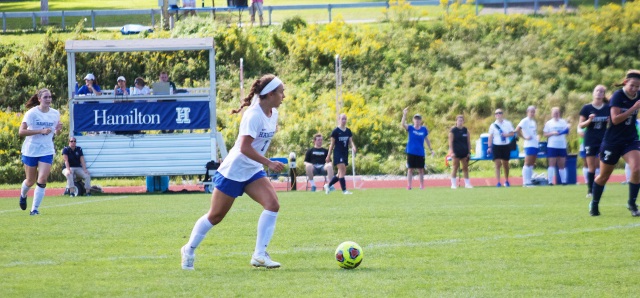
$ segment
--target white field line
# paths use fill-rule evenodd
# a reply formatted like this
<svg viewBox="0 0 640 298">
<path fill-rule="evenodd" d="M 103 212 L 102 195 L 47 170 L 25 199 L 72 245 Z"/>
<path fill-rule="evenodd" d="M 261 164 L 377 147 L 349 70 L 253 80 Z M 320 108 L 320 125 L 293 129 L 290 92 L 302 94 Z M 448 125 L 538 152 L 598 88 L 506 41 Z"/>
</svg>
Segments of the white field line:
<svg viewBox="0 0 640 298">
<path fill-rule="evenodd" d="M 83 204 L 103 202 L 117 200 L 125 198 L 127 198 L 130 196 L 118 196 L 120 197 L 115 197 L 96 200 L 77 201 L 75 202 L 63 204 L 55 205 L 44 205 L 45 209 L 51 208 L 64 207 Z M 18 209 L 20 208 L 16 208 L 14 209 L 4 210 L 0 210 L 0 214 L 4 213 L 13 212 L 23 212 L 25 211 Z M 45 197 L 42 201 L 46 203 L 47 197 Z"/>
<path fill-rule="evenodd" d="M 626 225 L 619 225 L 597 228 L 566 230 L 562 230 L 554 232 L 496 236 L 492 237 L 480 237 L 468 239 L 445 239 L 423 242 L 411 242 L 381 243 L 364 245 L 365 250 L 374 249 L 383 249 L 401 247 L 427 247 L 445 245 L 453 245 L 462 243 L 477 242 L 491 242 L 512 239 L 524 239 L 547 236 L 576 234 L 639 228 L 640 222 Z M 114 256 L 96 259 L 91 260 L 98 261 L 139 260 L 148 260 L 174 258 L 179 259 L 179 248 L 175 248 L 176 255 L 159 255 L 151 256 L 147 255 L 135 256 Z M 332 251 L 334 247 L 316 246 L 309 246 L 290 249 L 272 251 L 274 255 L 293 254 L 303 252 L 321 252 Z M 37 266 L 58 265 L 66 261 L 41 260 L 32 262 L 13 262 L 0 265 L 0 267 L 31 266 Z M 216 256 L 245 255 L 250 255 L 251 251 L 235 251 L 231 252 L 225 251 L 207 251 L 202 253 L 204 253 Z M 77 262 L 77 259 L 72 260 Z"/>
</svg>

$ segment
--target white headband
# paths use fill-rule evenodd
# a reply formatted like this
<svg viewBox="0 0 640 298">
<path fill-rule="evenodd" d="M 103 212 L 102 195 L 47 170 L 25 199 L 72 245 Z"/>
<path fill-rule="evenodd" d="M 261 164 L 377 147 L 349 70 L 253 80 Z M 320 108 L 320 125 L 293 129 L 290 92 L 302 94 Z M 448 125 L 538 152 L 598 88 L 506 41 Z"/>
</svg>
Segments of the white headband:
<svg viewBox="0 0 640 298">
<path fill-rule="evenodd" d="M 282 82 L 278 77 L 274 77 L 263 89 L 260 93 L 261 97 L 263 95 L 265 95 L 276 89 L 278 86 L 282 84 Z"/>
</svg>

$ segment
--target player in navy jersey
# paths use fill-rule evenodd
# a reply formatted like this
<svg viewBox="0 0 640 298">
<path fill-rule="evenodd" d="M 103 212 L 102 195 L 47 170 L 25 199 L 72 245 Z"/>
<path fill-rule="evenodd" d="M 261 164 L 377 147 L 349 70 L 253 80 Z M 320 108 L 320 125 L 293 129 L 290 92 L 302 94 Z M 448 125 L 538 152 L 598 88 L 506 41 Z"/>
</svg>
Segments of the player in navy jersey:
<svg viewBox="0 0 640 298">
<path fill-rule="evenodd" d="M 472 188 L 474 187 L 470 184 L 468 166 L 470 157 L 470 136 L 466 127 L 464 127 L 464 116 L 459 114 L 456 118 L 456 125 L 450 129 L 448 140 L 449 140 L 449 154 L 452 158 L 451 189 L 457 189 L 456 176 L 461 163 L 465 184 L 465 188 Z"/>
<path fill-rule="evenodd" d="M 603 140 L 610 114 L 610 109 L 607 104 L 607 100 L 605 96 L 606 87 L 602 85 L 597 85 L 593 91 L 593 98 L 592 103 L 584 105 L 581 110 L 578 127 L 587 129 L 584 134 L 584 149 L 586 157 L 585 159 L 588 168 L 587 179 L 586 183 L 588 188 L 587 198 L 592 198 L 592 188 L 595 178 L 597 169 L 599 169 L 599 162 L 596 155 L 600 152 L 600 146 Z"/>
<path fill-rule="evenodd" d="M 424 145 L 425 141 L 428 146 L 433 157 L 434 153 L 428 135 L 429 133 L 427 127 L 422 125 L 422 118 L 420 114 L 413 115 L 413 125 L 409 126 L 406 122 L 406 116 L 408 112 L 408 108 L 404 108 L 401 125 L 408 133 L 408 140 L 406 149 L 407 157 L 407 182 L 408 180 L 407 188 L 409 191 L 412 187 L 413 173 L 414 168 L 418 170 L 419 176 L 420 189 L 424 189 L 425 150 Z"/>
<path fill-rule="evenodd" d="M 593 192 L 593 198 L 590 204 L 590 216 L 596 216 L 600 215 L 599 208 L 599 204 L 605 185 L 614 169 L 615 165 L 621 157 L 628 163 L 631 169 L 631 177 L 629 183 L 629 195 L 627 207 L 631 211 L 631 215 L 635 217 L 640 216 L 636 203 L 637 194 L 640 188 L 640 143 L 635 125 L 638 111 L 640 108 L 640 95 L 638 91 L 640 88 L 640 70 L 629 70 L 621 84 L 622 89 L 615 91 L 610 99 L 610 118 L 609 125 L 605 132 L 599 155 L 600 161 L 600 173 L 595 179 L 592 190 Z"/>
<path fill-rule="evenodd" d="M 339 114 L 339 126 L 334 129 L 331 135 L 331 141 L 329 149 L 329 154 L 327 155 L 326 162 L 331 162 L 331 157 L 333 153 L 333 164 L 338 168 L 337 175 L 333 177 L 329 184 L 325 184 L 324 187 L 325 193 L 328 194 L 331 188 L 335 183 L 339 182 L 344 195 L 353 194 L 347 190 L 345 177 L 346 173 L 346 167 L 348 166 L 349 144 L 355 154 L 356 148 L 352 137 L 352 133 L 350 129 L 346 127 L 347 119 L 346 114 Z"/>
<path fill-rule="evenodd" d="M 241 120 L 237 140 L 227 156 L 222 162 L 212 179 L 215 186 L 212 196 L 210 210 L 197 220 L 192 230 L 188 243 L 181 248 L 181 265 L 183 270 L 194 270 L 194 258 L 195 250 L 213 226 L 219 224 L 225 217 L 235 201 L 235 199 L 245 193 L 264 208 L 258 221 L 256 244 L 250 264 L 255 267 L 278 268 L 281 264 L 272 260 L 266 250 L 273 235 L 280 205 L 274 188 L 264 171 L 264 166 L 275 172 L 281 172 L 284 168 L 284 163 L 270 160 L 264 156 L 276 131 L 278 118 L 278 108 L 285 97 L 283 83 L 278 77 L 269 74 L 263 76 L 254 82 L 249 95 L 244 99 L 241 108 L 232 112 L 237 114 L 246 106 L 250 106 L 244 113 Z"/>
</svg>

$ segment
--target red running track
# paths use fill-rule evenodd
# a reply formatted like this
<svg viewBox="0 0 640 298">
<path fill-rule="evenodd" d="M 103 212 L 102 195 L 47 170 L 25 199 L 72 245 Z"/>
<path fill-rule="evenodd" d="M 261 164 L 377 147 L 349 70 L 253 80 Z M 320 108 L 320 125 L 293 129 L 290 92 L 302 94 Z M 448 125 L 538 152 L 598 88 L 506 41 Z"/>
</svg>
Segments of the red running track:
<svg viewBox="0 0 640 298">
<path fill-rule="evenodd" d="M 376 176 L 366 177 L 360 177 L 356 176 L 354 188 L 354 182 L 349 175 L 347 178 L 347 188 L 351 189 L 407 188 L 407 183 L 406 179 L 393 179 L 377 178 Z M 146 193 L 146 186 L 129 186 L 125 187 L 103 187 L 104 194 L 121 194 L 128 193 L 141 194 Z M 169 192 L 191 192 L 204 191 L 203 185 L 169 185 Z M 450 187 L 450 178 L 431 178 L 425 180 L 425 184 L 426 188 L 435 187 Z M 471 178 L 471 182 L 474 187 L 491 187 L 495 186 L 496 182 L 495 178 Z M 20 189 L 13 189 L 9 190 L 0 190 L 0 198 L 18 198 L 20 194 Z M 58 196 L 64 194 L 64 188 L 48 188 L 46 194 L 49 196 Z M 514 177 L 509 179 L 512 186 L 522 186 L 522 179 L 519 177 Z M 625 179 L 624 175 L 612 175 L 609 182 L 623 182 Z M 285 182 L 274 182 L 277 191 L 286 191 L 287 187 Z M 299 178 L 297 189 L 300 191 L 305 191 L 305 178 Z M 419 181 L 414 179 L 413 184 L 414 189 L 419 189 Z M 584 179 L 578 176 L 578 183 L 584 184 Z M 316 184 L 321 191 L 322 182 L 318 180 Z M 33 197 L 33 187 L 29 192 L 28 196 Z M 464 186 L 463 181 L 459 180 L 460 186 Z"/>
</svg>

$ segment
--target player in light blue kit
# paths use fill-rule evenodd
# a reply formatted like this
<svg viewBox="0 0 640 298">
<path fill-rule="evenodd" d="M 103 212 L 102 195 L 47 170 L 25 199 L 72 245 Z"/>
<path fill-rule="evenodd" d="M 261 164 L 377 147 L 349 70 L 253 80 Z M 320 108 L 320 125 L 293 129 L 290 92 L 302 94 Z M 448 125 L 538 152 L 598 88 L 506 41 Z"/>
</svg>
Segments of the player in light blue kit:
<svg viewBox="0 0 640 298">
<path fill-rule="evenodd" d="M 184 270 L 194 270 L 194 264 L 195 250 L 211 228 L 221 222 L 232 206 L 236 198 L 245 192 L 255 201 L 262 205 L 264 209 L 258 221 L 256 245 L 250 264 L 256 267 L 278 268 L 281 264 L 272 260 L 266 250 L 274 232 L 278 213 L 280 207 L 275 189 L 268 179 L 264 170 L 264 166 L 275 172 L 281 172 L 284 168 L 284 164 L 276 161 L 272 161 L 264 156 L 275 133 L 278 119 L 277 109 L 285 98 L 282 80 L 268 73 L 254 82 L 249 95 L 244 99 L 241 107 L 231 113 L 238 113 L 246 106 L 250 106 L 244 113 L 240 124 L 238 136 L 235 144 L 221 164 L 213 178 L 215 188 L 212 195 L 210 211 L 197 220 L 193 229 L 188 243 L 181 248 L 181 265 Z"/>
</svg>

